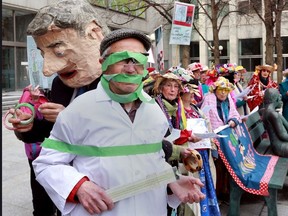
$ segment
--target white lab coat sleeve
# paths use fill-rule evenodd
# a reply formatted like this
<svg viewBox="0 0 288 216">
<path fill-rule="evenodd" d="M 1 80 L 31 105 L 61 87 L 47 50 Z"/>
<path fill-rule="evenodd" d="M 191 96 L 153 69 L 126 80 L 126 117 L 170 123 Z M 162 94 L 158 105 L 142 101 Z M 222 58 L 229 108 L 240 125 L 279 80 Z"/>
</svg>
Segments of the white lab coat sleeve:
<svg viewBox="0 0 288 216">
<path fill-rule="evenodd" d="M 168 204 L 171 208 L 175 209 L 176 208 L 180 205 L 181 202 L 179 198 L 174 194 L 170 195 L 168 195 L 168 199 L 166 200 L 168 200 Z"/>
<path fill-rule="evenodd" d="M 74 187 L 85 175 L 80 173 L 73 167 L 69 165 L 75 156 L 70 154 L 60 152 L 52 149 L 42 148 L 40 155 L 33 161 L 33 166 L 36 176 L 36 180 L 44 187 L 48 194 L 55 204 L 60 211 L 64 214 L 70 213 L 75 206 L 75 204 L 67 202 L 67 198 Z"/>
</svg>

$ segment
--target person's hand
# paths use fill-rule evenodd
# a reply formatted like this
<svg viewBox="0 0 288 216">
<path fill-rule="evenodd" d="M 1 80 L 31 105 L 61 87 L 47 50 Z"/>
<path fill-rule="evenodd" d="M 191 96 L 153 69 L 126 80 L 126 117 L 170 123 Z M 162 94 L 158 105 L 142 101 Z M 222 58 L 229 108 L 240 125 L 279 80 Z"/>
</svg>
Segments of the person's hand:
<svg viewBox="0 0 288 216">
<path fill-rule="evenodd" d="M 243 101 L 247 101 L 248 97 L 246 96 L 244 96 L 243 99 Z"/>
<path fill-rule="evenodd" d="M 181 176 L 179 177 L 181 178 L 176 181 L 168 184 L 168 185 L 174 194 L 178 197 L 181 202 L 186 203 L 188 202 L 189 203 L 199 202 L 205 198 L 205 195 L 200 191 L 200 187 L 202 187 L 204 186 L 202 182 L 199 179 L 192 176 Z"/>
<path fill-rule="evenodd" d="M 65 107 L 61 104 L 54 103 L 48 102 L 39 106 L 38 110 L 39 110 L 45 119 L 51 122 L 55 122 L 58 115 L 61 111 L 65 109 Z"/>
<path fill-rule="evenodd" d="M 190 148 L 182 147 L 181 148 L 180 153 L 180 157 L 183 159 L 188 157 L 191 156 L 192 152 L 191 154 L 191 149 Z"/>
<path fill-rule="evenodd" d="M 114 206 L 114 204 L 112 200 L 101 187 L 90 181 L 85 181 L 79 188 L 76 193 L 77 196 L 79 201 L 87 211 L 91 214 L 100 214 L 104 211 L 111 210 Z"/>
<path fill-rule="evenodd" d="M 16 109 L 13 108 L 9 109 L 9 116 L 11 116 L 8 120 L 8 122 L 12 124 L 15 130 L 19 132 L 26 132 L 31 130 L 33 126 L 33 120 L 31 123 L 27 124 L 22 124 L 20 123 L 21 121 L 30 119 L 32 116 L 32 114 L 30 114 L 23 112 L 19 109 L 15 110 Z M 16 118 L 15 116 L 16 113 Z"/>
<path fill-rule="evenodd" d="M 234 121 L 230 120 L 228 123 L 229 127 L 234 128 L 236 125 Z"/>
<path fill-rule="evenodd" d="M 188 139 L 188 141 L 195 143 L 201 140 L 202 139 L 198 137 L 193 135 L 192 133 L 191 135 Z"/>
</svg>

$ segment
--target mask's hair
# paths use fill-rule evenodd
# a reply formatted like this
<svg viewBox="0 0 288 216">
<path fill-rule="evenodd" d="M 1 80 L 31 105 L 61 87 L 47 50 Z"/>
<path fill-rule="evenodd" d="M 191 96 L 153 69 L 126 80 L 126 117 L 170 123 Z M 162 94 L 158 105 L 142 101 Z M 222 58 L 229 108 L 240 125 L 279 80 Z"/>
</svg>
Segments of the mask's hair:
<svg viewBox="0 0 288 216">
<path fill-rule="evenodd" d="M 96 12 L 92 6 L 85 0 L 80 1 L 78 0 L 63 0 L 50 5 L 44 7 L 39 10 L 35 17 L 28 26 L 27 31 L 27 35 L 38 36 L 45 35 L 48 31 L 49 26 L 54 25 L 60 28 L 72 28 L 79 31 L 80 35 L 84 35 L 86 26 L 93 21 L 102 29 L 102 33 L 105 37 L 110 31 L 106 24 L 101 22 L 101 17 Z"/>
</svg>

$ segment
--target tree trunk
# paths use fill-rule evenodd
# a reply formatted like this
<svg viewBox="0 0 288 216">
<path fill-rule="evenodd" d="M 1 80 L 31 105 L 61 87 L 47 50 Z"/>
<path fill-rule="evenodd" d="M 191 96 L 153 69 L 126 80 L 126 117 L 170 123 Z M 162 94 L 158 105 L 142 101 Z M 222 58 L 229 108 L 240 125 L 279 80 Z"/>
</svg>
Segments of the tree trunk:
<svg viewBox="0 0 288 216">
<path fill-rule="evenodd" d="M 211 6 L 212 14 L 211 12 L 212 22 L 213 36 L 214 48 L 213 46 L 214 61 L 215 65 L 219 64 L 220 63 L 220 59 L 219 42 L 219 32 L 217 24 L 217 19 L 218 11 L 218 6 L 215 1 L 216 0 L 211 0 Z"/>
<path fill-rule="evenodd" d="M 183 68 L 187 68 L 187 67 L 190 63 L 190 46 L 188 45 L 185 46 L 184 44 L 182 47 L 182 59 L 181 57 L 182 66 Z"/>
<path fill-rule="evenodd" d="M 276 30 L 275 28 L 276 36 L 276 42 L 277 58 L 276 62 L 278 67 L 277 68 L 277 82 L 280 83 L 282 82 L 283 76 L 282 72 L 283 64 L 283 49 L 281 37 L 281 20 L 282 12 L 284 8 L 284 0 L 279 0 L 278 3 L 277 8 L 275 11 L 275 22 Z"/>
<path fill-rule="evenodd" d="M 273 65 L 274 63 L 273 52 L 274 54 L 274 44 L 275 46 L 274 37 L 274 33 L 273 14 L 273 5 L 271 1 L 272 0 L 264 0 L 265 6 L 265 20 L 264 22 L 266 30 L 266 40 L 265 45 L 266 49 L 265 62 L 266 64 Z"/>
<path fill-rule="evenodd" d="M 182 54 L 181 59 L 180 61 L 182 62 L 182 66 L 183 68 L 187 68 L 187 67 L 190 63 L 190 45 L 181 45 L 180 48 L 181 46 Z M 187 3 L 191 3 L 190 0 L 180 0 L 180 2 Z"/>
</svg>

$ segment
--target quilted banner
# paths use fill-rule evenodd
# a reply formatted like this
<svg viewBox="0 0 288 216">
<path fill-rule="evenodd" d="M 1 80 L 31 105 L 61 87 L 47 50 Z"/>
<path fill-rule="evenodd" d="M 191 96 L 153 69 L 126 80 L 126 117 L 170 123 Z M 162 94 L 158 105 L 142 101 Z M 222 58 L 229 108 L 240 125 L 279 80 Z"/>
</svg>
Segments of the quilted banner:
<svg viewBox="0 0 288 216">
<path fill-rule="evenodd" d="M 274 170 L 276 164 L 278 160 L 278 156 L 266 155 L 261 155 L 257 153 L 253 146 L 252 141 L 246 126 L 243 122 L 235 128 L 228 127 L 217 134 L 226 135 L 227 137 L 218 138 L 219 143 L 217 143 L 218 147 L 218 152 L 226 167 L 232 177 L 239 187 L 248 192 L 253 194 L 267 196 L 269 195 L 268 190 L 268 184 L 270 180 Z"/>
</svg>

